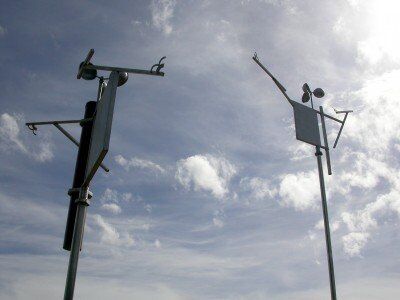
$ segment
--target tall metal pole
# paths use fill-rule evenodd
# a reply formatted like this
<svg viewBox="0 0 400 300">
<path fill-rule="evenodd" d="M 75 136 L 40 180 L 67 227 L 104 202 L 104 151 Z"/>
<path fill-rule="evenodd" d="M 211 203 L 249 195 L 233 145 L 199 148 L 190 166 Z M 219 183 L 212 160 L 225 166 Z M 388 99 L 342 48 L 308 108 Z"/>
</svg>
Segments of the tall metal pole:
<svg viewBox="0 0 400 300">
<path fill-rule="evenodd" d="M 316 146 L 316 151 L 315 155 L 317 156 L 318 168 L 320 185 L 322 205 L 324 221 L 324 225 L 326 241 L 327 254 L 328 260 L 329 274 L 330 284 L 331 300 L 337 300 L 336 293 L 335 278 L 334 273 L 334 269 L 332 251 L 329 222 L 328 211 L 326 197 L 324 178 L 323 172 L 322 161 L 321 157 L 322 153 L 319 146 Z"/>
<path fill-rule="evenodd" d="M 73 188 L 69 191 L 70 197 L 70 204 L 64 241 L 64 249 L 71 251 L 70 256 L 67 275 L 64 297 L 65 300 L 69 300 L 73 299 L 77 267 L 78 263 L 79 253 L 81 246 L 83 236 L 85 219 L 86 217 L 86 209 L 88 205 L 88 188 L 81 188 L 85 178 L 86 167 L 87 163 L 93 122 L 85 122 L 80 125 L 82 125 L 82 129 L 77 158 L 73 183 Z M 96 110 L 96 101 L 90 101 L 86 103 L 85 110 L 85 119 L 89 118 L 93 118 Z"/>
<path fill-rule="evenodd" d="M 89 192 L 87 187 L 81 187 L 80 192 L 78 203 L 75 223 L 71 249 L 69 262 L 66 283 L 64 296 L 64 300 L 71 300 L 73 299 L 75 283 L 79 257 L 79 253 L 81 248 L 83 237 L 87 206 L 89 205 L 88 200 L 88 192 Z"/>
<path fill-rule="evenodd" d="M 92 129 L 92 122 L 81 122 L 82 129 L 81 134 L 78 151 L 76 162 L 72 188 L 69 192 L 70 198 L 70 202 L 69 207 L 66 227 L 64 239 L 63 249 L 67 250 L 71 250 L 71 247 L 77 207 L 77 201 L 79 198 L 79 189 L 84 182 L 89 149 Z M 85 110 L 84 119 L 88 119 L 93 118 L 96 110 L 96 101 L 90 101 L 86 103 Z"/>
</svg>

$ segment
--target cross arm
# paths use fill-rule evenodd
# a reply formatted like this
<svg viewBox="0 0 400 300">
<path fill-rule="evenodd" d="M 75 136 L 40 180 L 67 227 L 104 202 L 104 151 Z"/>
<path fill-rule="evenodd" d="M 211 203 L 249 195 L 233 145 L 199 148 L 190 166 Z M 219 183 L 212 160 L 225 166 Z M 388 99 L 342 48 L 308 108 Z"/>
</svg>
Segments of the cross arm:
<svg viewBox="0 0 400 300">
<path fill-rule="evenodd" d="M 269 76 L 274 82 L 278 88 L 289 102 L 289 104 L 293 106 L 291 102 L 292 101 L 287 94 L 286 91 L 285 87 L 274 77 L 264 65 L 260 62 L 258 58 L 257 54 L 256 52 L 252 58 Z"/>
</svg>

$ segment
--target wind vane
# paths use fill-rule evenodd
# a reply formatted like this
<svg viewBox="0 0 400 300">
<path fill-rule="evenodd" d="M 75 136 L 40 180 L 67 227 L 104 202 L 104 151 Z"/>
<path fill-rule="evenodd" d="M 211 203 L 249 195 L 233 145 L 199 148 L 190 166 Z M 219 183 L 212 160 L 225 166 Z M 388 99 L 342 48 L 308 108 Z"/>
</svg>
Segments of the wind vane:
<svg viewBox="0 0 400 300">
<path fill-rule="evenodd" d="M 339 111 L 335 110 L 336 114 L 345 114 L 343 121 L 324 113 L 322 105 L 316 111 L 313 104 L 312 97 L 322 98 L 325 94 L 321 88 L 316 88 L 313 92 L 306 82 L 302 88 L 303 91 L 302 102 L 306 103 L 311 100 L 311 108 L 293 100 L 287 95 L 285 87 L 275 78 L 259 60 L 256 52 L 252 58 L 271 78 L 293 108 L 294 114 L 296 137 L 299 140 L 312 145 L 316 146 L 316 153 L 318 168 L 322 203 L 328 262 L 330 283 L 331 300 L 336 300 L 336 293 L 334 269 L 330 234 L 328 212 L 322 163 L 321 158 L 322 155 L 321 148 L 325 150 L 328 173 L 330 176 L 332 173 L 329 149 L 325 123 L 325 117 L 341 124 L 340 128 L 333 147 L 336 147 L 344 125 L 348 115 L 352 110 Z M 318 120 L 318 114 L 321 121 L 322 132 L 324 143 L 321 142 Z"/>
<path fill-rule="evenodd" d="M 108 152 L 110 139 L 116 93 L 118 87 L 123 85 L 128 81 L 129 73 L 135 74 L 159 76 L 165 76 L 161 70 L 165 64 L 161 62 L 167 57 L 163 57 L 148 70 L 135 69 L 95 65 L 90 62 L 95 50 L 91 49 L 88 53 L 85 59 L 79 66 L 77 75 L 77 79 L 93 80 L 99 78 L 97 101 L 90 101 L 86 103 L 84 119 L 74 120 L 34 122 L 25 123 L 36 136 L 37 126 L 42 125 L 53 125 L 59 130 L 78 147 L 78 151 L 72 188 L 68 192 L 70 199 L 63 249 L 70 251 L 70 256 L 64 296 L 64 300 L 69 300 L 73 298 L 79 255 L 82 245 L 83 236 L 87 207 L 92 194 L 89 190 L 89 186 L 92 179 L 99 167 L 108 172 L 109 170 L 102 162 Z M 79 123 L 82 128 L 80 142 L 79 142 L 59 124 L 70 124 L 73 123 Z M 99 77 L 97 71 L 111 71 L 109 78 Z"/>
</svg>

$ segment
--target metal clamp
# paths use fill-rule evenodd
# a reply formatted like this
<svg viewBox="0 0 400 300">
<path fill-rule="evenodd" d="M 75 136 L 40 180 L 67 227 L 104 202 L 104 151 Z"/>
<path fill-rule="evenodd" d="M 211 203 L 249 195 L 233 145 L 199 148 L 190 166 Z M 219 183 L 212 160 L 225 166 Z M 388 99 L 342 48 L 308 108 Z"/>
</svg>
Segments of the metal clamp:
<svg viewBox="0 0 400 300">
<path fill-rule="evenodd" d="M 70 188 L 68 191 L 68 195 L 71 196 L 75 194 L 79 194 L 78 195 L 82 192 L 83 188 Z M 86 189 L 87 191 L 87 198 L 90 199 L 93 197 L 93 193 L 90 190 Z M 78 201 L 79 200 L 81 199 L 77 199 L 77 203 Z"/>
</svg>

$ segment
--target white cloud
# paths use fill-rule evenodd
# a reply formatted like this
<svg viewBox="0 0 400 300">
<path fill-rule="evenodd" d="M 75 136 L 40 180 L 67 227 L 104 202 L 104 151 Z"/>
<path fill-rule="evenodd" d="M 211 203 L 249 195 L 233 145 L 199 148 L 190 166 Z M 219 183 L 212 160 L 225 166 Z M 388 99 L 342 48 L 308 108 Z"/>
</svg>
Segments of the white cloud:
<svg viewBox="0 0 400 300">
<path fill-rule="evenodd" d="M 44 162 L 49 161 L 54 157 L 53 150 L 53 145 L 46 136 L 42 137 L 41 138 L 38 146 L 33 147 L 30 150 L 23 141 L 20 134 L 20 128 L 19 124 L 24 123 L 22 117 L 17 115 L 11 115 L 7 113 L 3 113 L 0 117 L 0 132 L 1 148 L 6 151 L 15 149 L 27 155 L 32 157 L 36 160 L 40 162 Z"/>
<path fill-rule="evenodd" d="M 106 189 L 100 199 L 102 203 L 108 202 L 112 202 L 117 203 L 121 200 L 125 202 L 128 202 L 132 200 L 133 199 L 133 195 L 130 193 L 129 192 L 121 193 L 114 189 L 106 188 Z M 142 201 L 141 197 L 139 200 Z"/>
<path fill-rule="evenodd" d="M 221 209 L 219 209 L 214 211 L 214 216 L 212 220 L 214 226 L 218 228 L 220 228 L 224 227 L 225 223 L 224 222 L 225 215 L 223 210 Z"/>
<path fill-rule="evenodd" d="M 333 31 L 346 41 L 354 41 L 358 54 L 357 59 L 362 65 L 368 64 L 370 69 L 375 66 L 379 68 L 380 63 L 385 62 L 400 63 L 400 43 L 396 37 L 400 34 L 400 24 L 397 13 L 400 8 L 400 3 L 396 0 L 371 0 L 367 1 L 353 0 L 348 0 L 349 10 L 343 10 L 333 27 Z"/>
<path fill-rule="evenodd" d="M 41 162 L 44 162 L 52 160 L 54 156 L 53 149 L 53 144 L 49 141 L 45 139 L 41 141 L 40 140 L 38 147 L 39 148 L 38 150 L 33 152 L 35 159 Z"/>
<path fill-rule="evenodd" d="M 131 193 L 123 193 L 121 199 L 126 202 L 130 201 L 130 199 L 131 201 L 133 197 Z"/>
<path fill-rule="evenodd" d="M 296 143 L 290 146 L 288 150 L 291 156 L 290 160 L 297 161 L 302 160 L 302 159 L 314 156 L 314 153 L 312 149 L 309 144 L 304 143 L 300 143 L 296 142 Z"/>
<path fill-rule="evenodd" d="M 144 208 L 148 213 L 151 213 L 152 209 L 152 206 L 150 204 L 146 204 L 145 203 Z"/>
<path fill-rule="evenodd" d="M 223 158 L 217 158 L 210 155 L 195 155 L 184 159 L 182 159 L 177 162 L 177 170 L 175 176 L 178 182 L 188 189 L 191 187 L 196 191 L 202 190 L 210 192 L 217 198 L 222 199 L 228 192 L 228 184 L 233 175 L 235 175 L 236 171 L 235 167 L 230 162 Z"/>
<path fill-rule="evenodd" d="M 391 142 L 400 140 L 400 133 L 398 130 L 400 123 L 400 118 L 398 118 L 400 111 L 400 107 L 397 100 L 400 96 L 400 87 L 398 83 L 400 80 L 400 70 L 395 70 L 365 81 L 362 88 L 358 91 L 346 96 L 353 98 L 353 102 L 359 105 L 355 113 L 349 117 L 349 122 L 346 122 L 346 127 L 344 131 L 344 136 L 349 136 L 354 140 L 360 143 L 360 146 L 365 147 L 379 158 L 383 158 L 388 147 Z"/>
<path fill-rule="evenodd" d="M 176 1 L 172 0 L 153 0 L 150 5 L 152 17 L 152 22 L 154 27 L 164 32 L 164 34 L 168 35 L 172 33 L 173 28 L 170 22 L 173 16 L 176 3 Z"/>
<path fill-rule="evenodd" d="M 400 185 L 400 180 L 396 166 L 398 160 L 392 149 L 400 142 L 400 134 L 398 130 L 400 126 L 398 98 L 400 97 L 400 88 L 398 84 L 400 80 L 400 70 L 394 70 L 366 80 L 360 90 L 348 95 L 358 107 L 354 114 L 350 116 L 343 132 L 343 137 L 352 148 L 344 148 L 340 163 L 346 164 L 346 172 L 340 173 L 336 187 L 343 189 L 340 193 L 349 195 L 356 192 L 353 187 L 357 188 L 358 207 L 354 208 L 350 202 L 341 215 L 341 217 L 349 232 L 342 238 L 344 250 L 349 256 L 358 256 L 367 244 L 374 231 L 378 229 L 381 219 L 389 217 L 394 212 L 398 214 Z M 386 193 L 378 192 L 383 184 L 389 189 Z M 374 195 L 379 194 L 375 198 L 367 197 L 368 194 Z"/>
<path fill-rule="evenodd" d="M 115 190 L 108 188 L 107 187 L 100 199 L 103 202 L 114 202 L 118 203 L 119 201 L 118 192 Z"/>
<path fill-rule="evenodd" d="M 106 203 L 101 206 L 102 209 L 110 212 L 114 214 L 117 214 L 121 213 L 122 210 L 120 206 L 115 203 Z"/>
<path fill-rule="evenodd" d="M 356 256 L 360 254 L 361 249 L 365 246 L 370 235 L 366 232 L 352 232 L 342 237 L 344 250 L 349 256 Z"/>
<path fill-rule="evenodd" d="M 154 243 L 154 246 L 159 249 L 160 247 L 161 249 L 161 241 L 160 243 L 159 239 L 156 239 Z"/>
<path fill-rule="evenodd" d="M 344 250 L 348 255 L 352 256 L 359 255 L 362 249 L 366 244 L 371 235 L 370 232 L 378 227 L 378 217 L 382 217 L 393 211 L 397 213 L 398 217 L 400 217 L 400 193 L 397 191 L 391 191 L 390 193 L 378 196 L 376 201 L 367 204 L 364 208 L 353 213 L 345 212 L 342 213 L 342 220 L 347 226 L 349 233 L 342 238 Z"/>
<path fill-rule="evenodd" d="M 127 202 L 132 201 L 133 197 L 131 193 L 120 193 L 116 190 L 108 188 L 107 187 L 100 199 L 101 202 L 103 203 L 102 208 L 109 211 L 116 213 L 122 212 L 121 211 L 121 207 L 117 204 L 122 200 L 123 202 Z"/>
<path fill-rule="evenodd" d="M 100 237 L 101 242 L 107 244 L 115 246 L 123 246 L 128 247 L 134 244 L 134 241 L 132 237 L 127 233 L 125 233 L 124 237 L 121 237 L 118 231 L 112 225 L 108 223 L 99 215 L 94 215 L 93 217 L 95 222 L 99 226 L 101 230 Z"/>
<path fill-rule="evenodd" d="M 224 226 L 224 222 L 220 219 L 216 217 L 214 217 L 213 220 L 213 225 L 219 228 L 222 228 Z"/>
<path fill-rule="evenodd" d="M 277 189 L 271 185 L 270 181 L 268 180 L 257 177 L 249 178 L 251 177 L 246 177 L 241 179 L 240 183 L 240 187 L 242 190 L 250 192 L 250 194 L 247 198 L 258 200 L 272 199 L 277 193 Z"/>
<path fill-rule="evenodd" d="M 400 35 L 400 24 L 398 16 L 398 12 L 400 9 L 400 3 L 396 0 L 375 0 L 371 1 L 366 1 L 364 4 L 369 14 L 368 24 L 369 30 L 369 37 L 359 42 L 358 45 L 358 49 L 360 57 L 364 62 L 366 61 L 373 65 L 378 63 L 385 59 L 399 63 L 400 61 L 400 42 L 396 37 Z"/>
<path fill-rule="evenodd" d="M 292 207 L 297 210 L 303 211 L 307 209 L 316 209 L 319 196 L 319 183 L 317 175 L 315 171 L 304 173 L 306 172 L 300 172 L 296 174 L 289 174 L 283 175 L 280 183 L 279 190 L 279 195 L 281 198 L 281 204 L 285 206 Z"/>
<path fill-rule="evenodd" d="M 159 165 L 149 160 L 140 159 L 136 157 L 134 157 L 128 160 L 121 155 L 117 155 L 114 159 L 115 159 L 116 163 L 123 167 L 127 172 L 131 168 L 148 169 L 153 171 L 157 171 L 162 173 L 166 172 L 164 171 L 166 170 Z"/>
<path fill-rule="evenodd" d="M 26 147 L 20 138 L 20 129 L 18 125 L 17 118 L 17 117 L 9 115 L 8 113 L 3 113 L 0 118 L 0 138 L 5 142 L 6 142 L 8 147 L 15 148 L 25 153 L 29 153 Z"/>
<path fill-rule="evenodd" d="M 340 222 L 338 221 L 333 221 L 335 222 L 330 222 L 330 231 L 333 232 L 337 231 L 340 227 Z M 322 218 L 315 226 L 315 229 L 322 230 L 324 230 L 324 222 Z"/>
</svg>

